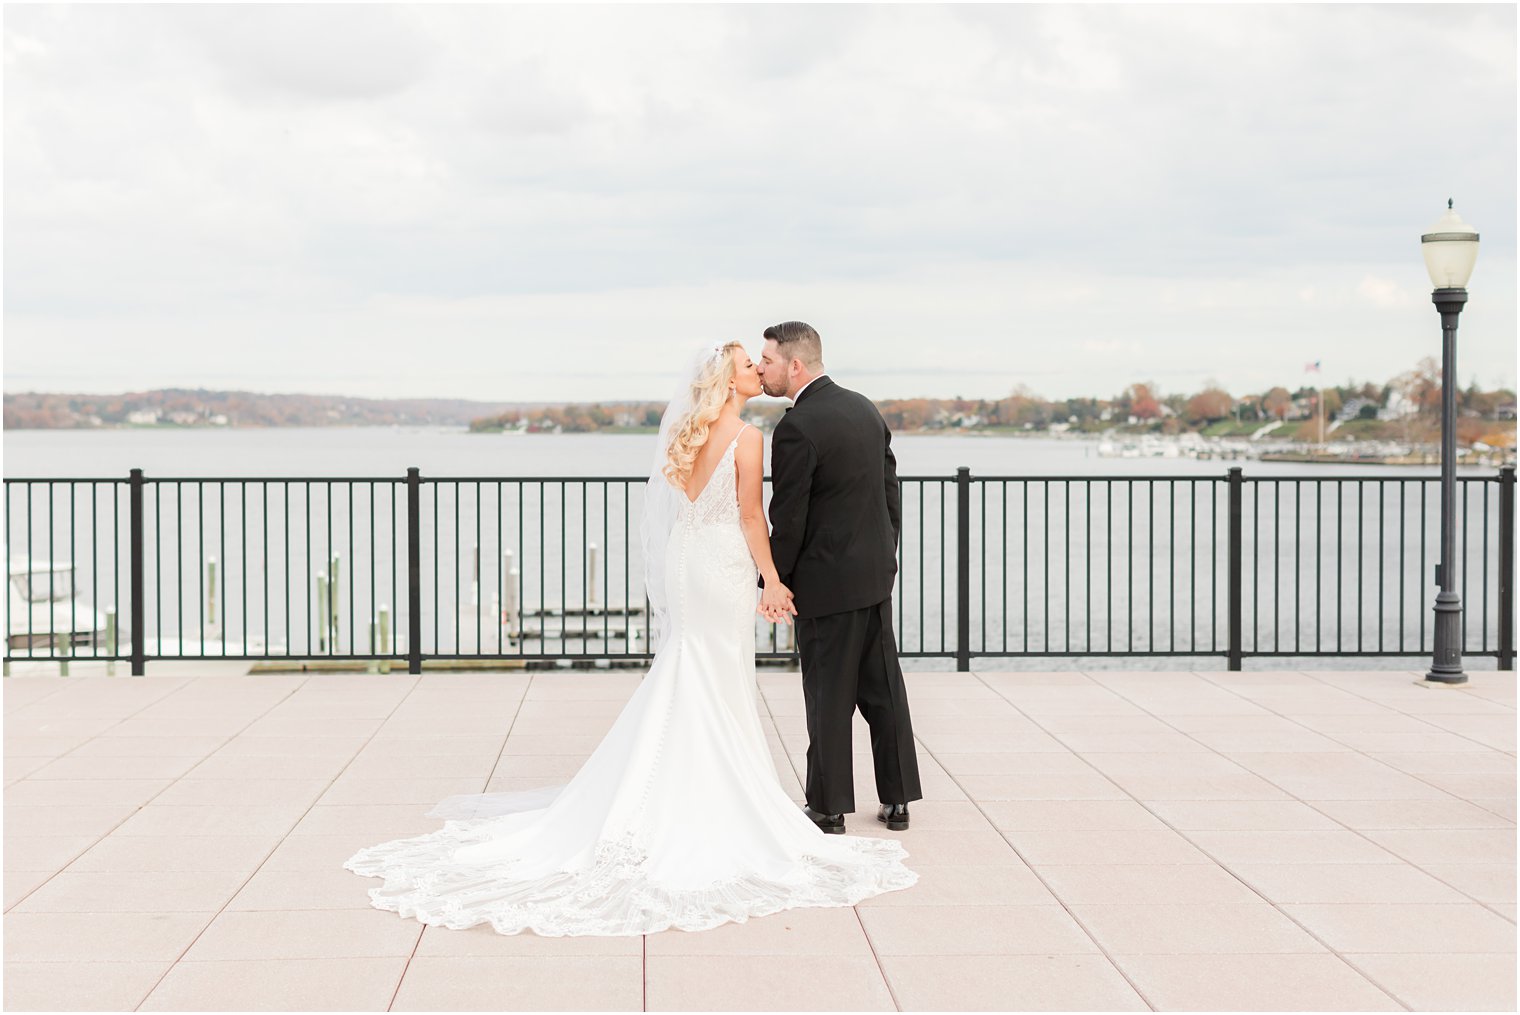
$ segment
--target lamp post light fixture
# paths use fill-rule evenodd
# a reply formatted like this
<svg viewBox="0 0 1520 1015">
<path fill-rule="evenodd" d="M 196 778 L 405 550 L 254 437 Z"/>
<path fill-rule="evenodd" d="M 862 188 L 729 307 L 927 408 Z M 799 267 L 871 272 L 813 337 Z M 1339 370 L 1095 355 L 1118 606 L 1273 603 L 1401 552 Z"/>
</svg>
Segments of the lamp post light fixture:
<svg viewBox="0 0 1520 1015">
<path fill-rule="evenodd" d="M 1462 602 L 1456 588 L 1455 557 L 1456 375 L 1456 339 L 1458 318 L 1468 298 L 1466 287 L 1476 260 L 1480 235 L 1456 214 L 1449 199 L 1446 213 L 1421 238 L 1423 255 L 1434 290 L 1432 299 L 1441 317 L 1443 342 L 1441 396 L 1440 550 L 1435 582 L 1439 588 L 1434 607 L 1434 649 L 1432 666 L 1425 680 L 1456 685 L 1468 681 L 1461 662 Z"/>
</svg>

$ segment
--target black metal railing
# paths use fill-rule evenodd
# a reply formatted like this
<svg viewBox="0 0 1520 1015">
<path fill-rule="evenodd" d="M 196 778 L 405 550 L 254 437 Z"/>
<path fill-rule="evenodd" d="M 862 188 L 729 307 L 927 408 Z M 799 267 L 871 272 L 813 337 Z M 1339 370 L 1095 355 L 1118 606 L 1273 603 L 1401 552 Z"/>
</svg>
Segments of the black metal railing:
<svg viewBox="0 0 1520 1015">
<path fill-rule="evenodd" d="M 127 479 L 6 479 L 5 533 L 10 571 L 6 659 L 125 661 L 139 674 L 149 660 L 331 660 L 419 670 L 424 660 L 516 660 L 526 663 L 641 663 L 651 655 L 638 536 L 642 477 L 506 478 L 406 476 L 341 478 L 157 478 L 134 469 Z M 894 620 L 900 652 L 906 658 L 945 659 L 966 670 L 974 657 L 1221 657 L 1235 670 L 1249 657 L 1420 656 L 1432 651 L 1429 617 L 1439 526 L 1438 478 L 1211 475 L 1207 476 L 974 476 L 964 468 L 952 476 L 904 476 Z M 1464 611 L 1463 652 L 1514 666 L 1514 469 L 1510 466 L 1493 475 L 1458 478 L 1458 548 Z M 757 621 L 758 659 L 793 660 L 790 630 Z"/>
</svg>

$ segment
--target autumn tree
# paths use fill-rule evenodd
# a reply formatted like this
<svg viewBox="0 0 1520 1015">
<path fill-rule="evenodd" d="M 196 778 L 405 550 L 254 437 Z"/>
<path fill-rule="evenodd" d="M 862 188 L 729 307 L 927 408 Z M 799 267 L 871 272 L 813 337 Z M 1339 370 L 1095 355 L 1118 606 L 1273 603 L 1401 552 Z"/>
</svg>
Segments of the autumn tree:
<svg viewBox="0 0 1520 1015">
<path fill-rule="evenodd" d="M 1292 400 L 1290 394 L 1284 387 L 1279 386 L 1271 388 L 1263 397 L 1263 407 L 1267 413 L 1281 422 L 1292 408 Z"/>
<path fill-rule="evenodd" d="M 1009 398 L 1005 400 L 1001 413 L 1008 422 L 1020 426 L 1029 424 L 1040 425 L 1049 421 L 1051 409 L 1047 403 L 1025 385 L 1020 384 L 1013 391 Z"/>
<path fill-rule="evenodd" d="M 1215 382 L 1207 382 L 1208 386 L 1201 392 L 1190 399 L 1187 404 L 1184 413 L 1187 420 L 1197 423 L 1209 423 L 1229 417 L 1232 411 L 1234 403 L 1230 395 Z"/>
<path fill-rule="evenodd" d="M 1134 383 L 1126 388 L 1120 399 L 1121 403 L 1127 410 L 1129 414 L 1140 420 L 1152 420 L 1161 416 L 1161 405 L 1154 391 L 1154 385 L 1146 382 Z"/>
</svg>

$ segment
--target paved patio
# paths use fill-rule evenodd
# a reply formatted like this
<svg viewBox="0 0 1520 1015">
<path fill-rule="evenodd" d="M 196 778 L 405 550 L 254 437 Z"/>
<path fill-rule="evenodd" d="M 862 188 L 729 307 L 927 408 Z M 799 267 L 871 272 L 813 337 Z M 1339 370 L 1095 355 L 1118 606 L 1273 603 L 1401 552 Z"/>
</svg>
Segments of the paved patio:
<svg viewBox="0 0 1520 1015">
<path fill-rule="evenodd" d="M 844 909 L 794 911 L 698 934 L 669 932 L 640 939 L 558 939 L 435 930 L 368 907 L 365 880 L 339 866 L 359 846 L 436 827 L 422 812 L 446 794 L 563 782 L 595 744 L 639 678 L 637 674 L 248 675 L 200 665 L 145 678 L 17 675 L 5 680 L 5 1006 L 9 1009 L 1360 1009 L 1515 1009 L 1515 685 L 1513 674 L 1480 672 L 1462 689 L 1415 686 L 1416 672 L 909 674 L 926 796 L 905 834 L 877 826 L 864 736 L 856 736 L 859 803 L 850 831 L 902 835 L 921 880 L 917 887 Z M 762 672 L 763 718 L 784 781 L 799 801 L 805 739 L 798 675 Z"/>
</svg>

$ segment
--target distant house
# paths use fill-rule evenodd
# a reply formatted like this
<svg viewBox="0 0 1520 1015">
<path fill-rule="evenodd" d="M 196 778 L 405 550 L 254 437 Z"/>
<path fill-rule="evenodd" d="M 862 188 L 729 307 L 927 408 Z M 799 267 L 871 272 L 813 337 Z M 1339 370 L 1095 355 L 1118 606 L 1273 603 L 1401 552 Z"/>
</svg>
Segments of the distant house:
<svg viewBox="0 0 1520 1015">
<path fill-rule="evenodd" d="M 1360 417 L 1363 409 L 1369 406 L 1376 408 L 1376 403 L 1369 399 L 1358 397 L 1348 400 L 1336 414 L 1335 419 L 1344 422 L 1354 420 Z"/>
<path fill-rule="evenodd" d="M 160 413 L 156 410 L 134 410 L 127 413 L 126 420 L 129 424 L 140 425 L 156 425 L 160 419 Z"/>
<path fill-rule="evenodd" d="M 1497 419 L 1504 420 L 1515 420 L 1517 417 L 1517 406 L 1515 402 L 1508 402 L 1497 406 L 1495 412 Z"/>
<path fill-rule="evenodd" d="M 173 423 L 180 425 L 192 425 L 198 422 L 199 418 L 198 414 L 192 411 L 182 410 L 176 410 L 168 413 L 168 420 Z"/>
<path fill-rule="evenodd" d="M 1418 413 L 1418 405 L 1398 390 L 1392 390 L 1389 395 L 1387 403 L 1378 413 L 1378 419 L 1383 420 L 1396 420 L 1405 419 Z"/>
</svg>

